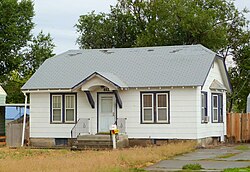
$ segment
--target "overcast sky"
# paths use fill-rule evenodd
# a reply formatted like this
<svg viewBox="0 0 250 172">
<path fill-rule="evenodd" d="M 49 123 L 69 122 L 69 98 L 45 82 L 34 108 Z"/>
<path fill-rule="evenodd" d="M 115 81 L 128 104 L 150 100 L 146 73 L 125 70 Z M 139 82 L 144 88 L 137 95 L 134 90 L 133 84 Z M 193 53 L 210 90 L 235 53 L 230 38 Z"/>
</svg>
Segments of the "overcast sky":
<svg viewBox="0 0 250 172">
<path fill-rule="evenodd" d="M 36 25 L 34 30 L 34 34 L 36 34 L 42 30 L 46 33 L 50 33 L 56 45 L 55 52 L 56 54 L 64 52 L 70 49 L 78 49 L 78 47 L 75 43 L 78 36 L 76 30 L 74 26 L 79 18 L 80 15 L 85 14 L 94 10 L 98 13 L 99 12 L 109 12 L 110 6 L 116 4 L 117 0 L 34 0 L 36 17 L 35 15 L 34 20 Z M 250 10 L 250 0 L 236 0 L 235 5 L 240 9 L 246 7 Z M 246 16 L 250 21 L 250 13 Z"/>
</svg>

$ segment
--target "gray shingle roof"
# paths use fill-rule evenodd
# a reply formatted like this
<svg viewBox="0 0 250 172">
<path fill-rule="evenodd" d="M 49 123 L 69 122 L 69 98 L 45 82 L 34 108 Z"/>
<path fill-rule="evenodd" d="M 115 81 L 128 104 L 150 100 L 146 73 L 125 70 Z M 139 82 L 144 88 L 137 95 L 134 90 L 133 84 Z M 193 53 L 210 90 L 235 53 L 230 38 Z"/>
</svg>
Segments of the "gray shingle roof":
<svg viewBox="0 0 250 172">
<path fill-rule="evenodd" d="M 58 55 L 46 60 L 44 63 L 22 88 L 23 90 L 32 89 L 69 89 L 74 87 L 92 74 L 96 72 L 117 84 L 121 87 L 127 86 L 130 87 L 142 87 L 165 86 L 202 86 L 207 76 L 216 54 L 201 45 L 186 45 L 182 46 L 172 46 L 152 47 L 134 48 L 100 49 L 74 50 L 70 50 L 62 54 Z"/>
</svg>

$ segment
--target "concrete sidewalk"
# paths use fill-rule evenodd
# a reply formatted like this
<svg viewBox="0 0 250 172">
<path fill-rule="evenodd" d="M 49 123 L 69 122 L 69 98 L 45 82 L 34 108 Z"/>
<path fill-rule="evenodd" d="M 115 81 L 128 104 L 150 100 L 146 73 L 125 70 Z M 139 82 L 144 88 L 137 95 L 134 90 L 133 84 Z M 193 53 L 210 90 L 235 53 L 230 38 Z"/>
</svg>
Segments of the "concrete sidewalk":
<svg viewBox="0 0 250 172">
<path fill-rule="evenodd" d="M 198 149 L 194 152 L 175 157 L 171 160 L 165 160 L 160 162 L 145 169 L 145 170 L 150 171 L 176 171 L 181 170 L 184 165 L 197 163 L 201 165 L 203 169 L 202 171 L 221 171 L 227 168 L 239 168 L 246 167 L 250 166 L 250 148 L 250 144 L 245 144 L 249 149 L 247 150 L 237 150 L 237 146 L 223 146 L 218 148 L 208 149 Z"/>
</svg>

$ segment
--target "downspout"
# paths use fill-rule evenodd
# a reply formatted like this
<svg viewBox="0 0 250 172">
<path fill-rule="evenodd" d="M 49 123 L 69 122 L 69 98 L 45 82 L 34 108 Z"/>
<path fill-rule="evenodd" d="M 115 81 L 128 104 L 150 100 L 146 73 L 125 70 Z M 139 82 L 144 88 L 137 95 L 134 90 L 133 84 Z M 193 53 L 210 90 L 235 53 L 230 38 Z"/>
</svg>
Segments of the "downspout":
<svg viewBox="0 0 250 172">
<path fill-rule="evenodd" d="M 25 97 L 25 101 L 24 112 L 23 123 L 22 136 L 21 147 L 25 146 L 24 145 L 25 130 L 26 126 L 25 128 L 26 124 L 26 115 L 27 111 L 26 113 L 27 109 L 27 97 L 26 93 L 23 93 Z"/>
</svg>

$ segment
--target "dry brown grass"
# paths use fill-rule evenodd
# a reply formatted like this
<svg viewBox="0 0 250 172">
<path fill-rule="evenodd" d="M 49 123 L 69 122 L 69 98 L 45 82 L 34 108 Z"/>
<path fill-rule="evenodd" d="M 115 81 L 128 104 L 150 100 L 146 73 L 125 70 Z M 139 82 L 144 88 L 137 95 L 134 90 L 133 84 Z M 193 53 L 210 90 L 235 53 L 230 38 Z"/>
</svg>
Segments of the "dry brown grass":
<svg viewBox="0 0 250 172">
<path fill-rule="evenodd" d="M 129 171 L 133 168 L 139 168 L 147 166 L 159 161 L 163 159 L 167 159 L 178 154 L 181 154 L 193 150 L 195 146 L 195 142 L 186 142 L 182 143 L 178 143 L 159 146 L 152 146 L 144 148 L 140 147 L 111 151 L 113 150 L 101 151 L 77 151 L 77 152 L 66 150 L 52 150 L 42 149 L 38 150 L 32 149 L 16 149 L 0 148 L 0 171 L 4 171 L 8 172 L 17 171 L 61 171 L 59 172 L 68 171 L 77 171 L 82 172 L 86 171 L 95 172 L 110 172 Z"/>
</svg>

